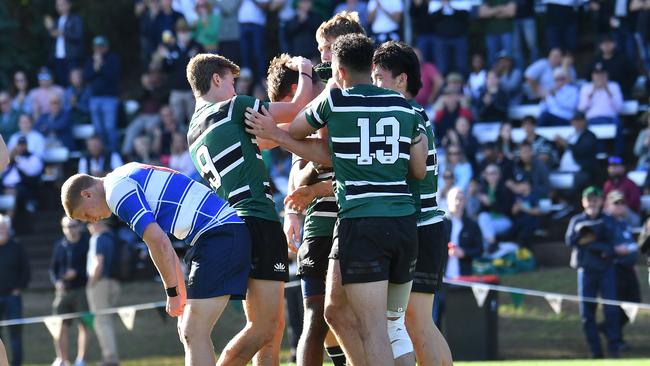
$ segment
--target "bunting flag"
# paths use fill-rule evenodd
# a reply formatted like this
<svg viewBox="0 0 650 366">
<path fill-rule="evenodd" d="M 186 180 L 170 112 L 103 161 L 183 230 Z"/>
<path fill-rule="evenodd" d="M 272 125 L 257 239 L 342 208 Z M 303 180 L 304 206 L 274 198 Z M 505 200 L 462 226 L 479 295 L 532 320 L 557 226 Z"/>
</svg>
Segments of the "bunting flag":
<svg viewBox="0 0 650 366">
<path fill-rule="evenodd" d="M 638 312 L 639 308 L 638 304 L 630 303 L 625 303 L 621 304 L 621 306 L 626 315 L 629 319 L 630 323 L 634 323 L 636 316 Z"/>
<path fill-rule="evenodd" d="M 58 340 L 60 336 L 63 320 L 61 317 L 57 316 L 50 316 L 45 318 L 44 317 L 44 322 L 48 330 L 51 334 L 54 339 Z"/>
<path fill-rule="evenodd" d="M 548 294 L 543 297 L 547 300 L 547 301 L 552 309 L 556 314 L 561 314 L 562 297 L 558 295 L 550 294 Z"/>
<path fill-rule="evenodd" d="M 472 284 L 471 288 L 476 300 L 479 307 L 483 306 L 488 294 L 490 290 L 488 286 L 481 284 Z"/>
<path fill-rule="evenodd" d="M 118 310 L 118 314 L 123 323 L 128 330 L 133 331 L 136 312 L 136 308 L 123 308 Z"/>
<path fill-rule="evenodd" d="M 524 294 L 516 293 L 510 293 L 511 297 L 511 300 L 514 308 L 517 309 L 522 308 L 525 295 Z"/>
</svg>

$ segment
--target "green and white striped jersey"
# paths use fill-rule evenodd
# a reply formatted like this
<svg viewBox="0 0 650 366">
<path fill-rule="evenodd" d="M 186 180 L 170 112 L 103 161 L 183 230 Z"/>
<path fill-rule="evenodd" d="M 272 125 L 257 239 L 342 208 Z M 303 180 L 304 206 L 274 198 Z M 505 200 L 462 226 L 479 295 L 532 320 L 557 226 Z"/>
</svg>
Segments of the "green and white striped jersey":
<svg viewBox="0 0 650 366">
<path fill-rule="evenodd" d="M 338 211 L 338 207 L 334 196 L 316 198 L 305 211 L 305 218 L 303 228 L 303 236 L 305 239 L 315 237 L 332 237 L 335 223 L 337 219 Z M 333 171 L 329 170 L 318 174 L 317 181 L 319 182 L 328 181 L 332 183 Z"/>
<path fill-rule="evenodd" d="M 263 103 L 257 99 L 247 96 L 236 96 L 228 100 L 217 103 L 208 103 L 197 106 L 189 126 L 188 141 L 190 154 L 196 168 L 219 196 L 228 201 L 240 216 L 251 216 L 279 222 L 271 192 L 268 174 L 255 137 L 245 131 L 244 114 L 248 106 L 258 111 Z"/>
</svg>

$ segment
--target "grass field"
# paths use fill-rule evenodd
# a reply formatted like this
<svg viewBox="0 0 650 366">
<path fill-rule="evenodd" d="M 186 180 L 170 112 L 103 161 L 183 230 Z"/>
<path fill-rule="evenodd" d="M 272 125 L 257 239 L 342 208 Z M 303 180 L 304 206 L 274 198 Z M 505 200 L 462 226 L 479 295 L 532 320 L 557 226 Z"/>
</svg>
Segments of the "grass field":
<svg viewBox="0 0 650 366">
<path fill-rule="evenodd" d="M 566 302 L 562 304 L 562 314 L 555 315 L 544 299 L 525 297 L 522 307 L 514 308 L 510 294 L 499 294 L 499 358 L 506 360 L 523 360 L 555 359 L 549 362 L 537 361 L 478 363 L 455 363 L 459 365 L 590 365 L 650 365 L 650 313 L 640 311 L 635 322 L 625 328 L 625 338 L 631 349 L 622 355 L 628 359 L 618 361 L 561 361 L 557 359 L 583 359 L 590 356 L 582 333 L 577 304 Z M 177 338 L 174 321 L 167 317 L 162 317 L 156 310 L 137 312 L 134 331 L 130 332 L 116 319 L 116 329 L 120 354 L 126 366 L 182 365 L 182 347 Z M 553 269 L 502 277 L 502 283 L 511 286 L 572 294 L 576 292 L 575 271 L 568 269 Z M 43 324 L 25 326 L 23 331 L 26 364 L 36 366 L 49 365 L 55 356 L 49 334 Z M 240 303 L 233 302 L 226 310 L 213 334 L 216 350 L 222 349 L 226 343 L 243 325 L 244 318 Z M 124 305 L 162 300 L 160 284 L 149 282 L 125 283 L 119 303 Z M 49 315 L 53 293 L 47 292 L 27 292 L 24 297 L 24 316 Z M 645 301 L 650 299 L 647 283 L 647 271 L 643 268 L 638 268 Z M 99 348 L 93 335 L 89 352 L 90 361 L 99 360 Z M 649 358 L 648 360 L 631 360 L 636 359 Z"/>
</svg>

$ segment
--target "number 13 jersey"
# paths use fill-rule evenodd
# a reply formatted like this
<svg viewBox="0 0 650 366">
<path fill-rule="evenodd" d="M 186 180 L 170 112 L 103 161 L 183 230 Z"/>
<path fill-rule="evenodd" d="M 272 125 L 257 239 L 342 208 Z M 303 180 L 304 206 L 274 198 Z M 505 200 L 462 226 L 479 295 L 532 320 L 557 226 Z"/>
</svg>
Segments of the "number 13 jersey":
<svg viewBox="0 0 650 366">
<path fill-rule="evenodd" d="M 313 103 L 306 113 L 308 124 L 317 129 L 328 126 L 329 142 L 336 182 L 335 194 L 339 210 L 339 218 L 380 217 L 397 217 L 410 215 L 415 212 L 414 203 L 406 180 L 409 167 L 411 141 L 420 134 L 424 127 L 422 119 L 401 94 L 371 85 L 359 85 L 346 89 L 332 89 L 324 93 Z"/>
</svg>

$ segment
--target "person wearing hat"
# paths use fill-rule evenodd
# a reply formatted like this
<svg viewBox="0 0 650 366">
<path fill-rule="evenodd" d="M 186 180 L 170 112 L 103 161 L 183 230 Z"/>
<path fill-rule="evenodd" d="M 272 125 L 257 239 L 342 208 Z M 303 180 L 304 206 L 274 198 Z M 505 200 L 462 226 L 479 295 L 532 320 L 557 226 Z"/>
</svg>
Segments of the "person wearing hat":
<svg viewBox="0 0 650 366">
<path fill-rule="evenodd" d="M 619 226 L 612 217 L 602 212 L 603 198 L 603 191 L 595 186 L 589 186 L 582 191 L 582 204 L 584 211 L 572 217 L 567 228 L 565 239 L 566 245 L 572 248 L 571 265 L 578 270 L 578 296 L 593 298 L 599 296 L 604 299 L 616 300 L 616 274 L 614 266 L 615 246 L 623 241 Z M 582 301 L 580 305 L 580 312 L 584 332 L 593 357 L 600 358 L 604 357 L 596 319 L 596 304 Z M 618 307 L 609 305 L 603 306 L 605 319 L 604 329 L 607 340 L 608 357 L 619 357 L 621 336 L 620 332 Z"/>
<path fill-rule="evenodd" d="M 607 34 L 601 38 L 599 45 L 599 51 L 593 60 L 592 64 L 602 63 L 603 67 L 608 72 L 609 80 L 617 82 L 620 86 L 624 97 L 630 97 L 635 82 L 637 78 L 637 72 L 635 67 L 630 67 L 633 63 L 624 53 L 620 51 L 614 38 L 611 35 Z"/>
<path fill-rule="evenodd" d="M 627 177 L 626 170 L 622 158 L 617 156 L 612 156 L 608 158 L 608 165 L 607 169 L 608 173 L 608 179 L 604 185 L 604 192 L 606 195 L 615 190 L 622 192 L 625 198 L 626 203 L 630 209 L 637 213 L 640 211 L 641 190 L 634 182 Z"/>
<path fill-rule="evenodd" d="M 556 68 L 553 72 L 554 84 L 552 88 L 546 93 L 540 105 L 541 111 L 538 121 L 539 126 L 567 126 L 574 114 L 578 103 L 578 89 L 570 83 L 569 75 L 564 68 Z"/>
<path fill-rule="evenodd" d="M 37 77 L 39 86 L 31 91 L 28 96 L 32 103 L 32 115 L 36 118 L 45 113 L 51 112 L 49 103 L 52 97 L 56 96 L 63 97 L 64 89 L 58 85 L 54 84 L 52 75 L 49 69 L 43 66 L 39 71 Z"/>
<path fill-rule="evenodd" d="M 493 69 L 499 79 L 500 89 L 507 93 L 511 105 L 519 104 L 521 97 L 522 71 L 517 67 L 511 54 L 507 50 L 503 50 L 497 54 L 497 60 Z"/>
<path fill-rule="evenodd" d="M 524 90 L 526 97 L 529 101 L 537 101 L 544 98 L 547 93 L 552 90 L 555 84 L 554 79 L 554 70 L 558 68 L 564 68 L 567 72 L 571 80 L 576 80 L 576 75 L 575 70 L 571 64 L 566 62 L 562 50 L 558 48 L 551 48 L 547 58 L 543 58 L 536 61 L 526 68 L 524 74 L 526 81 L 526 85 L 524 85 Z"/>
</svg>

